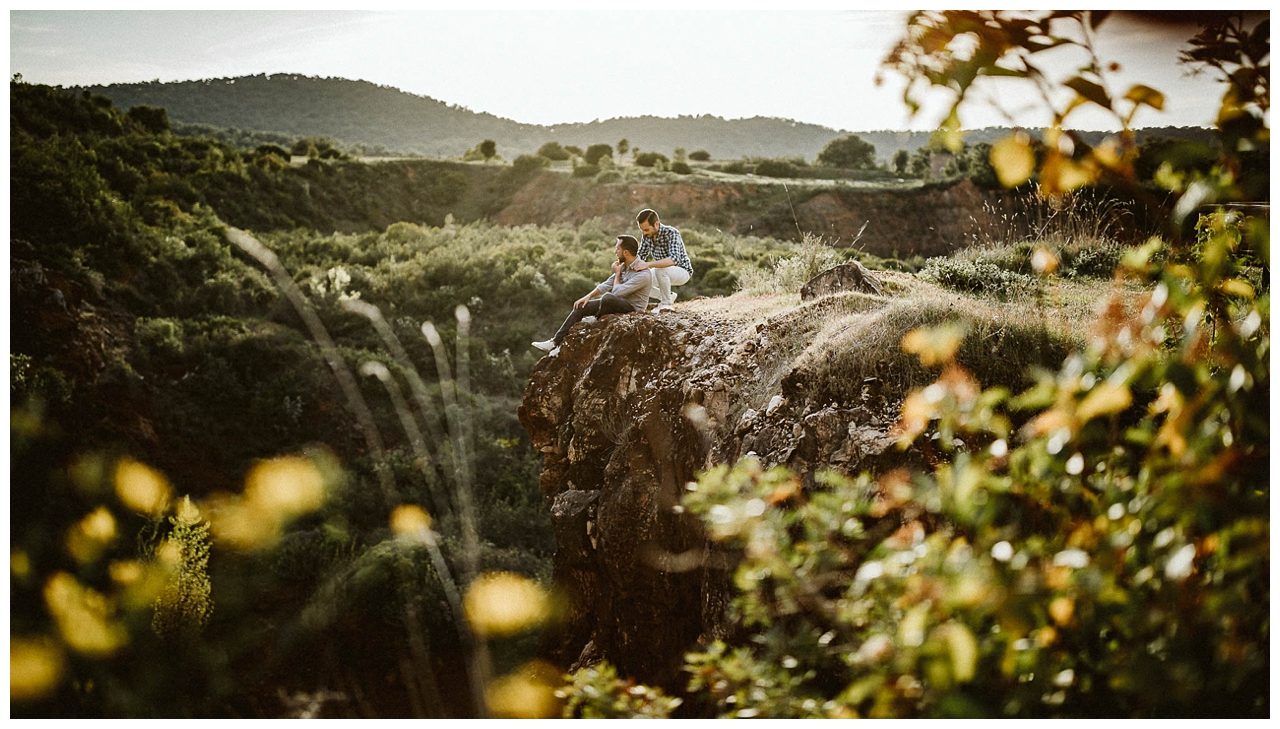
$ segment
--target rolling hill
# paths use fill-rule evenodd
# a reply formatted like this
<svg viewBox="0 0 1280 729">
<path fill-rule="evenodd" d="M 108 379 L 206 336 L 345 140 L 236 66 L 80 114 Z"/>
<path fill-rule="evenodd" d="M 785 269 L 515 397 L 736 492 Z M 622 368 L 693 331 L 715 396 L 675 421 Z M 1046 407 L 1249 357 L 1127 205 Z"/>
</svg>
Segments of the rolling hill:
<svg viewBox="0 0 1280 729">
<path fill-rule="evenodd" d="M 484 139 L 495 140 L 500 155 L 507 159 L 534 152 L 548 140 L 579 147 L 628 139 L 631 147 L 670 155 L 675 148 L 709 151 L 717 160 L 751 157 L 803 157 L 811 162 L 830 140 L 851 132 L 787 119 L 759 117 L 732 120 L 710 115 L 665 118 L 646 116 L 547 126 L 523 123 L 366 81 L 287 74 L 261 74 L 251 76 L 172 82 L 147 82 L 76 88 L 107 97 L 122 110 L 141 105 L 164 107 L 178 127 L 198 124 L 206 135 L 212 128 L 237 131 L 234 136 L 250 139 L 265 133 L 287 137 L 324 136 L 357 151 L 442 157 L 458 157 Z M 854 132 L 875 146 L 877 159 L 887 162 L 899 148 L 913 151 L 929 142 L 931 132 L 878 130 Z M 1208 130 L 1166 128 L 1141 131 L 1138 136 L 1207 137 Z M 968 143 L 990 142 L 1007 134 L 1005 129 L 990 128 L 965 132 Z M 1100 132 L 1084 132 L 1084 139 L 1092 144 L 1105 135 Z"/>
</svg>

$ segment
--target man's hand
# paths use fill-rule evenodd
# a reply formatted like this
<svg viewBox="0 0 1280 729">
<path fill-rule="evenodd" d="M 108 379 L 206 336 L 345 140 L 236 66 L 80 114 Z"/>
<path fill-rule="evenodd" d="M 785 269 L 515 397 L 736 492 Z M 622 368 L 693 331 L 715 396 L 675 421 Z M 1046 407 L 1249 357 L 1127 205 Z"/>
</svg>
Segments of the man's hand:
<svg viewBox="0 0 1280 729">
<path fill-rule="evenodd" d="M 621 261 L 615 261 L 612 265 L 612 269 L 614 274 L 618 274 L 622 269 L 624 265 Z"/>
<path fill-rule="evenodd" d="M 649 263 L 643 260 L 637 259 L 632 265 L 633 270 L 646 270 L 651 267 Z"/>
<path fill-rule="evenodd" d="M 589 302 L 590 298 L 589 296 L 585 296 L 576 300 L 573 305 L 573 309 L 582 309 Z"/>
</svg>

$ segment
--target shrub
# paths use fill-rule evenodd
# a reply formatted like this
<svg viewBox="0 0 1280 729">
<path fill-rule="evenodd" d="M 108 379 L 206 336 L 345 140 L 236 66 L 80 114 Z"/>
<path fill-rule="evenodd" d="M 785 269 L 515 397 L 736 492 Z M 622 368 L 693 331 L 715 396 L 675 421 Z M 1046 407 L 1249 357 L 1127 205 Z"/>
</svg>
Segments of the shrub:
<svg viewBox="0 0 1280 729">
<path fill-rule="evenodd" d="M 673 162 L 670 167 L 671 172 L 681 175 L 687 175 L 693 172 L 692 168 L 686 162 Z"/>
<path fill-rule="evenodd" d="M 646 167 L 656 167 L 660 165 L 664 168 L 668 162 L 668 158 L 660 153 L 654 152 L 642 152 L 634 156 L 634 161 L 637 166 Z"/>
<path fill-rule="evenodd" d="M 826 166 L 855 169 L 870 169 L 875 167 L 875 149 L 873 145 L 854 135 L 849 135 L 830 141 L 819 154 L 817 159 L 819 163 Z"/>
<path fill-rule="evenodd" d="M 539 155 L 519 155 L 513 162 L 513 170 L 518 173 L 527 174 L 540 169 L 546 168 L 551 163 L 547 157 Z"/>
<path fill-rule="evenodd" d="M 754 295 L 785 293 L 798 293 L 805 283 L 821 272 L 840 263 L 840 254 L 819 236 L 805 234 L 801 242 L 792 255 L 780 258 L 767 267 L 750 266 L 738 272 L 738 282 L 741 290 Z"/>
<path fill-rule="evenodd" d="M 1265 316 L 1248 295 L 1220 295 L 1213 264 L 1156 274 L 1151 246 L 1127 258 L 1127 274 L 1158 276 L 1146 314 L 1109 305 L 1091 342 L 1015 399 L 1003 388 L 983 389 L 951 353 L 974 336 L 945 326 L 917 329 L 902 345 L 943 371 L 936 381 L 908 396 L 900 423 L 901 440 L 936 454 L 929 469 L 853 479 L 825 472 L 809 490 L 784 468 L 765 470 L 752 459 L 708 471 L 684 499 L 685 508 L 703 518 L 711 538 L 744 559 L 736 568 L 734 610 L 750 635 L 735 646 L 717 641 L 689 656 L 690 690 L 707 693 L 724 716 L 1129 716 L 1172 715 L 1254 716 L 1267 713 L 1269 659 L 1259 637 L 1269 633 L 1266 424 L 1249 418 L 1249 399 L 1269 390 Z M 1208 335 L 1203 312 L 1218 308 L 1252 324 Z M 1169 343 L 1166 333 L 1189 319 L 1197 333 Z"/>
<path fill-rule="evenodd" d="M 546 143 L 540 147 L 537 153 L 540 156 L 553 161 L 562 161 L 570 159 L 570 153 L 557 142 L 552 141 Z"/>
<path fill-rule="evenodd" d="M 623 175 L 620 171 L 614 169 L 604 170 L 595 176 L 594 181 L 599 184 L 605 184 L 621 182 L 625 179 Z"/>
<path fill-rule="evenodd" d="M 710 153 L 705 150 L 697 150 L 689 154 L 689 159 L 696 161 L 709 161 L 711 157 Z"/>
<path fill-rule="evenodd" d="M 584 159 L 588 165 L 598 165 L 602 158 L 608 157 L 612 160 L 613 149 L 611 145 L 605 144 L 593 144 L 588 147 L 583 156 Z"/>
<path fill-rule="evenodd" d="M 589 164 L 583 164 L 573 168 L 573 176 L 585 178 L 588 177 L 593 177 L 599 173 L 600 169 L 598 166 Z"/>
<path fill-rule="evenodd" d="M 166 109 L 158 107 L 141 105 L 130 108 L 125 117 L 127 121 L 133 124 L 146 133 L 153 134 L 160 134 L 170 131 L 170 124 Z"/>
<path fill-rule="evenodd" d="M 1127 249 L 1118 243 L 1099 242 L 1094 244 L 1076 248 L 1067 248 L 1060 251 L 1063 262 L 1064 275 L 1108 278 L 1112 276 Z"/>
<path fill-rule="evenodd" d="M 698 284 L 699 292 L 706 295 L 727 295 L 740 288 L 738 280 L 731 270 L 723 267 L 714 267 L 706 271 Z"/>
<path fill-rule="evenodd" d="M 919 274 L 921 278 L 957 291 L 994 296 L 1001 299 L 1006 299 L 1030 295 L 1037 289 L 1037 282 L 1031 275 L 1015 272 L 988 261 L 940 257 L 928 260 Z"/>
<path fill-rule="evenodd" d="M 797 167 L 788 161 L 780 160 L 766 159 L 756 164 L 755 169 L 755 174 L 768 177 L 781 178 L 788 178 L 795 177 L 797 173 Z"/>
</svg>

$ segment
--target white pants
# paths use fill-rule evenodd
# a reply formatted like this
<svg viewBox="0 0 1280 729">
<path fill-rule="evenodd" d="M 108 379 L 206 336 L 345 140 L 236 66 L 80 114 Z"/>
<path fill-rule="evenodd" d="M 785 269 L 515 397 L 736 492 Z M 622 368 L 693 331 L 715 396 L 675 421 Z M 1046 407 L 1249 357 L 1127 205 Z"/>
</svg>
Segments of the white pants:
<svg viewBox="0 0 1280 729">
<path fill-rule="evenodd" d="M 661 268 L 655 267 L 650 268 L 653 274 L 654 284 L 649 297 L 658 299 L 659 303 L 668 305 L 672 303 L 671 292 L 671 287 L 684 285 L 690 280 L 690 273 L 683 268 L 675 265 Z"/>
</svg>

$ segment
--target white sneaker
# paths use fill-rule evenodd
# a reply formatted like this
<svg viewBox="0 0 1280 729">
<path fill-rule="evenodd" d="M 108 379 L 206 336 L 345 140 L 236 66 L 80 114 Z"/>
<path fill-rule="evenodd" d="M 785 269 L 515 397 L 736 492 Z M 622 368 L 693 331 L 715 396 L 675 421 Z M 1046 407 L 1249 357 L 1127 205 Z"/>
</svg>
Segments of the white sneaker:
<svg viewBox="0 0 1280 729">
<path fill-rule="evenodd" d="M 582 318 L 581 322 L 589 324 L 592 324 L 598 321 L 597 317 L 589 315 Z"/>
<path fill-rule="evenodd" d="M 668 305 L 674 304 L 678 297 L 678 293 L 672 289 L 670 299 Z"/>
<path fill-rule="evenodd" d="M 533 347 L 546 352 L 551 352 L 552 350 L 557 348 L 555 344 L 554 340 L 546 340 L 542 341 L 535 341 L 531 343 Z"/>
</svg>

